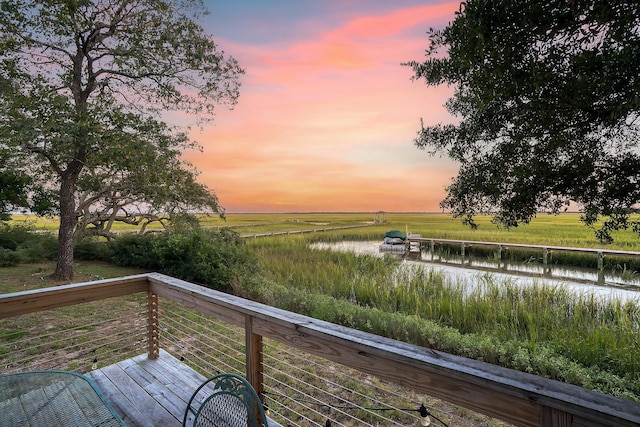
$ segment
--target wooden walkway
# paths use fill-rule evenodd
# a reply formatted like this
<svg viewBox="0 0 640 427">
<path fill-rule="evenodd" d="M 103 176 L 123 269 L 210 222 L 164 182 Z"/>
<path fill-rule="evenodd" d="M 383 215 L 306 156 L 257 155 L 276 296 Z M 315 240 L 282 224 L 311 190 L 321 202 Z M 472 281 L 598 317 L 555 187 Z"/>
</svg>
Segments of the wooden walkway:
<svg viewBox="0 0 640 427">
<path fill-rule="evenodd" d="M 107 400 L 122 418 L 128 427 L 159 426 L 167 427 L 181 426 L 188 401 L 195 390 L 206 378 L 193 370 L 165 351 L 160 350 L 160 357 L 156 360 L 151 360 L 144 354 L 117 363 L 91 372 L 87 374 L 97 385 Z"/>
</svg>

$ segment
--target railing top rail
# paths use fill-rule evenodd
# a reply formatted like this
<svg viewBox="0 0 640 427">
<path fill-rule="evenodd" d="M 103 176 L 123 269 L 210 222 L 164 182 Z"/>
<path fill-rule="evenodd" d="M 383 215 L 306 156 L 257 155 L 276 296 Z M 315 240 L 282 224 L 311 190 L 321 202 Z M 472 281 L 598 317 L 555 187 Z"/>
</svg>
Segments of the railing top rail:
<svg viewBox="0 0 640 427">
<path fill-rule="evenodd" d="M 146 274 L 140 274 L 114 279 L 105 279 L 96 281 L 65 285 L 40 289 L 24 291 L 6 294 L 0 294 L 0 319 L 46 310 L 119 296 L 146 291 L 148 287 L 148 279 Z"/>
<path fill-rule="evenodd" d="M 499 246 L 503 248 L 516 247 L 520 248 L 543 249 L 561 251 L 587 252 L 594 253 L 602 253 L 611 255 L 634 256 L 640 256 L 640 251 L 628 251 L 611 249 L 597 248 L 589 248 L 569 247 L 546 245 L 544 245 L 498 242 L 463 240 L 422 237 L 412 236 L 408 236 L 407 240 L 414 242 L 433 242 L 459 244 L 463 244 L 471 246 L 475 245 L 486 246 Z"/>
</svg>

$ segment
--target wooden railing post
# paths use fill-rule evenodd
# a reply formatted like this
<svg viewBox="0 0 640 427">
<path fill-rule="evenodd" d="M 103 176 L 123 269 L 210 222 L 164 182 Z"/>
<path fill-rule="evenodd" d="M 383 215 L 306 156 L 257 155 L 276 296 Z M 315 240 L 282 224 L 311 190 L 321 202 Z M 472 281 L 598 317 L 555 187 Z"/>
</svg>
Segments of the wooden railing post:
<svg viewBox="0 0 640 427">
<path fill-rule="evenodd" d="M 158 295 L 151 291 L 147 291 L 148 324 L 147 338 L 148 348 L 148 358 L 154 360 L 159 357 L 159 330 L 158 307 Z"/>
<path fill-rule="evenodd" d="M 602 252 L 598 252 L 597 255 L 597 267 L 599 271 L 602 271 L 604 267 L 604 253 Z"/>
<path fill-rule="evenodd" d="M 253 316 L 246 314 L 245 319 L 246 360 L 246 377 L 253 387 L 258 395 L 263 405 L 265 404 L 263 377 L 263 345 L 262 336 L 253 333 Z M 266 426 L 267 420 L 262 420 Z"/>
<path fill-rule="evenodd" d="M 252 385 L 262 400 L 264 400 L 263 397 L 264 388 L 263 383 L 263 347 L 262 336 L 253 333 L 253 316 L 247 315 L 245 324 L 246 354 L 246 375 L 247 379 Z"/>
<path fill-rule="evenodd" d="M 543 407 L 541 413 L 541 418 L 540 427 L 569 427 L 573 426 L 573 419 L 572 415 L 566 412 L 559 410 L 554 409 L 547 407 Z"/>
</svg>

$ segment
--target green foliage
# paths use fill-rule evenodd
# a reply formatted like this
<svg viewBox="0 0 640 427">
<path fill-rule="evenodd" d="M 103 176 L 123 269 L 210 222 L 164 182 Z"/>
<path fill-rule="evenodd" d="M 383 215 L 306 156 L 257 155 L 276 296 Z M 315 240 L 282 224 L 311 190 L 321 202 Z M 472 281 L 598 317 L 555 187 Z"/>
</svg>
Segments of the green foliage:
<svg viewBox="0 0 640 427">
<path fill-rule="evenodd" d="M 4 248 L 0 248 L 0 267 L 8 267 L 18 265 L 22 260 L 19 254 L 14 250 Z"/>
<path fill-rule="evenodd" d="M 101 236 L 113 239 L 112 226 L 121 223 L 140 227 L 143 233 L 151 224 L 163 228 L 176 217 L 195 211 L 201 213 L 223 213 L 215 194 L 196 180 L 198 172 L 182 159 L 183 152 L 195 145 L 182 133 L 176 133 L 166 125 L 149 119 L 144 120 L 133 114 L 115 114 L 113 119 L 118 121 L 116 129 L 105 131 L 104 141 L 87 160 L 87 167 L 78 180 L 79 195 L 78 208 L 80 215 L 75 232 L 76 236 Z M 144 210 L 137 208 L 143 204 Z"/>
<path fill-rule="evenodd" d="M 20 263 L 29 262 L 37 262 L 47 260 L 55 259 L 56 253 L 56 240 L 50 233 L 33 233 L 30 228 L 19 226 L 12 226 L 0 223 L 0 267 L 14 266 Z"/>
<path fill-rule="evenodd" d="M 29 182 L 28 175 L 15 171 L 4 171 L 2 166 L 0 166 L 0 221 L 5 221 L 10 219 L 10 212 L 17 207 L 26 206 L 27 202 L 25 195 L 26 193 L 26 188 Z"/>
<path fill-rule="evenodd" d="M 443 153 L 461 164 L 458 175 L 450 186 L 442 206 L 475 227 L 474 215 L 493 212 L 495 222 L 509 227 L 528 222 L 541 210 L 557 213 L 573 202 L 584 208 L 583 222 L 593 227 L 603 218 L 595 235 L 603 242 L 611 242 L 613 231 L 630 228 L 640 230 L 639 223 L 628 220 L 640 199 L 640 189 L 636 183 L 640 174 L 640 156 L 637 151 L 639 133 L 640 85 L 636 71 L 640 66 L 640 3 L 627 0 L 610 1 L 588 0 L 579 2 L 547 0 L 501 1 L 470 0 L 462 3 L 454 20 L 443 30 L 431 30 L 427 58 L 423 63 L 411 62 L 416 78 L 425 80 L 428 85 L 448 84 L 456 87 L 455 95 L 446 104 L 448 111 L 461 120 L 457 123 L 423 127 L 416 141 L 417 147 Z"/>
<path fill-rule="evenodd" d="M 249 252 L 237 233 L 227 229 L 216 231 L 193 228 L 182 228 L 149 235 L 131 235 L 123 236 L 110 243 L 113 260 L 120 265 L 137 267 L 160 272 L 220 290 L 231 291 L 249 277 L 257 272 L 259 268 L 255 257 Z"/>
<path fill-rule="evenodd" d="M 86 238 L 75 242 L 74 253 L 75 258 L 87 261 L 98 261 L 111 262 L 111 250 L 104 240 L 100 240 L 99 238 Z"/>
<path fill-rule="evenodd" d="M 16 250 L 21 243 L 32 238 L 30 231 L 27 227 L 17 226 L 12 226 L 8 224 L 0 223 L 0 247 L 11 250 Z"/>
</svg>

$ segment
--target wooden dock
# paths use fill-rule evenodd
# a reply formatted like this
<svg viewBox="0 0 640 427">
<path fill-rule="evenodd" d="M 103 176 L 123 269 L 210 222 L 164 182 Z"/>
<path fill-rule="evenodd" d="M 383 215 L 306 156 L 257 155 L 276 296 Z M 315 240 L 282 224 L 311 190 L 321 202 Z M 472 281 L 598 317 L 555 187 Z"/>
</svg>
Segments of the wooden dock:
<svg viewBox="0 0 640 427">
<path fill-rule="evenodd" d="M 598 269 L 601 270 L 603 267 L 604 256 L 608 255 L 626 257 L 640 257 L 640 252 L 595 248 L 582 248 L 542 245 L 492 242 L 478 241 L 458 240 L 422 237 L 419 235 L 413 235 L 409 234 L 407 238 L 408 245 L 417 244 L 421 246 L 429 244 L 429 250 L 433 253 L 436 244 L 445 244 L 458 245 L 460 248 L 461 256 L 465 257 L 465 248 L 476 246 L 484 246 L 496 248 L 496 254 L 500 257 L 502 251 L 513 248 L 540 250 L 542 253 L 543 265 L 548 264 L 548 255 L 555 251 L 590 253 L 597 256 Z"/>
</svg>

